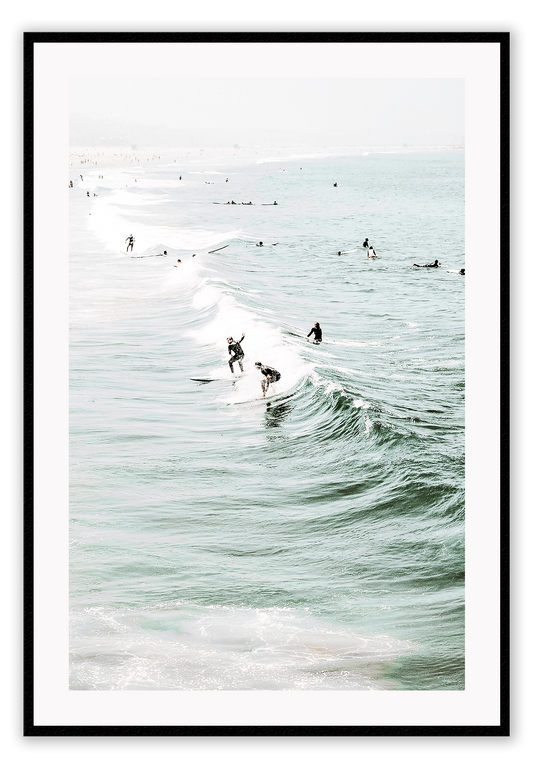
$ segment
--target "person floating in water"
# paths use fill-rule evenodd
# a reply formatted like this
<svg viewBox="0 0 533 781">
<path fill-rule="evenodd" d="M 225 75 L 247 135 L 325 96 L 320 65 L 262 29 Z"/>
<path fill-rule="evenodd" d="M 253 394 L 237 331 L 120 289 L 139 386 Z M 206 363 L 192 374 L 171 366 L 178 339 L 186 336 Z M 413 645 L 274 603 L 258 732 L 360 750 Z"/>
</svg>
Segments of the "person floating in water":
<svg viewBox="0 0 533 781">
<path fill-rule="evenodd" d="M 372 246 L 369 246 L 367 250 L 367 259 L 374 258 L 372 257 L 377 257 L 377 255 Z"/>
<path fill-rule="evenodd" d="M 132 234 L 130 234 L 130 236 L 126 238 L 125 243 L 127 244 L 126 249 L 126 253 L 130 248 L 132 252 L 135 239 L 134 238 Z"/>
<path fill-rule="evenodd" d="M 243 371 L 243 363 L 244 353 L 241 344 L 246 335 L 243 333 L 241 338 L 238 342 L 234 341 L 232 336 L 227 338 L 228 344 L 228 352 L 231 356 L 228 362 L 230 368 L 232 373 L 234 373 L 233 364 L 236 360 L 239 364 L 242 373 Z"/>
<path fill-rule="evenodd" d="M 255 367 L 261 371 L 263 378 L 261 381 L 261 386 L 263 393 L 264 398 L 269 387 L 269 386 L 277 382 L 281 379 L 281 373 L 274 368 L 264 365 L 259 361 L 255 363 Z"/>
<path fill-rule="evenodd" d="M 369 246 L 368 241 L 370 241 L 366 237 L 363 243 L 363 248 L 368 249 Z"/>
<path fill-rule="evenodd" d="M 428 264 L 413 264 L 414 267 L 436 268 L 440 266 L 439 260 L 435 260 L 434 263 Z"/>
<path fill-rule="evenodd" d="M 321 342 L 322 340 L 322 330 L 319 323 L 317 322 L 316 321 L 313 327 L 307 335 L 307 337 L 311 336 L 311 334 L 314 334 L 314 340 L 315 344 Z"/>
</svg>

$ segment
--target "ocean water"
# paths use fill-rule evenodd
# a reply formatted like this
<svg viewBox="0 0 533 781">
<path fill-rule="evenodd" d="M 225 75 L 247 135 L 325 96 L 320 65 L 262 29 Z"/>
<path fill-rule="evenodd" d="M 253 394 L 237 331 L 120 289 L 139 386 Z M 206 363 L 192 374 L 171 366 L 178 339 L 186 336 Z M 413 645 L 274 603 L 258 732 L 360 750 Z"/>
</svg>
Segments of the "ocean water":
<svg viewBox="0 0 533 781">
<path fill-rule="evenodd" d="M 455 272 L 464 265 L 464 154 L 459 151 L 243 159 L 192 153 L 186 158 L 130 151 L 126 154 L 71 156 L 70 223 L 70 526 L 71 690 L 269 689 L 461 690 L 464 686 L 464 278 Z M 244 372 L 229 373 L 226 337 L 244 334 Z M 282 378 L 263 399 L 255 360 L 279 369 Z M 318 346 L 305 337 L 317 320 L 325 337 Z M 379 256 L 369 261 L 361 244 L 367 236 Z M 134 233 L 134 252 L 126 256 L 125 238 Z M 438 259 L 441 269 L 413 268 Z M 221 380 L 197 384 L 190 377 Z"/>
</svg>

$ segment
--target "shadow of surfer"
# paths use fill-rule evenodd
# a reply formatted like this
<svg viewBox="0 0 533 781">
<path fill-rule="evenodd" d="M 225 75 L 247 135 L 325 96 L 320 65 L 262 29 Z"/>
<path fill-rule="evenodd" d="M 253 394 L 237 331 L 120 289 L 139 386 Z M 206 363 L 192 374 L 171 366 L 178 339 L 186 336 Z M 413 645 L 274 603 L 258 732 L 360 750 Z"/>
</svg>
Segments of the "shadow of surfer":
<svg viewBox="0 0 533 781">
<path fill-rule="evenodd" d="M 292 410 L 292 406 L 290 403 L 286 402 L 279 404 L 274 403 L 268 400 L 266 403 L 265 419 L 264 424 L 266 428 L 279 428 L 284 424 L 285 419 Z"/>
</svg>

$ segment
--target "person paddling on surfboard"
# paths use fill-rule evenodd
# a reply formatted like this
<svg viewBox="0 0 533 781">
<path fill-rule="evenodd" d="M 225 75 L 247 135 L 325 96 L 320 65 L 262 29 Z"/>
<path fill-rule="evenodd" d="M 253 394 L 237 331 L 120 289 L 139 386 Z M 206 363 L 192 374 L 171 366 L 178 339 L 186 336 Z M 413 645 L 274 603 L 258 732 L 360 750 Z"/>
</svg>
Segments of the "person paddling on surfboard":
<svg viewBox="0 0 533 781">
<path fill-rule="evenodd" d="M 126 251 L 127 252 L 130 248 L 132 252 L 135 239 L 134 238 L 132 234 L 130 234 L 130 236 L 126 238 L 125 243 L 127 244 Z"/>
<path fill-rule="evenodd" d="M 307 335 L 307 339 L 312 334 L 314 334 L 314 343 L 320 343 L 322 340 L 322 330 L 319 323 L 317 322 L 316 322 L 313 327 Z"/>
<path fill-rule="evenodd" d="M 244 353 L 241 344 L 246 335 L 243 333 L 241 338 L 238 342 L 234 341 L 232 336 L 227 338 L 228 344 L 228 352 L 231 356 L 228 362 L 230 368 L 232 373 L 234 373 L 233 364 L 236 360 L 239 364 L 242 373 L 243 371 L 243 363 Z"/>
<path fill-rule="evenodd" d="M 263 378 L 261 381 L 261 386 L 263 393 L 264 398 L 269 387 L 269 386 L 277 382 L 281 379 L 281 373 L 274 368 L 264 365 L 259 361 L 255 363 L 255 367 L 261 371 Z"/>
<path fill-rule="evenodd" d="M 423 265 L 417 264 L 413 264 L 414 267 L 436 268 L 440 266 L 439 260 L 435 260 L 434 263 L 428 264 L 421 264 Z"/>
</svg>

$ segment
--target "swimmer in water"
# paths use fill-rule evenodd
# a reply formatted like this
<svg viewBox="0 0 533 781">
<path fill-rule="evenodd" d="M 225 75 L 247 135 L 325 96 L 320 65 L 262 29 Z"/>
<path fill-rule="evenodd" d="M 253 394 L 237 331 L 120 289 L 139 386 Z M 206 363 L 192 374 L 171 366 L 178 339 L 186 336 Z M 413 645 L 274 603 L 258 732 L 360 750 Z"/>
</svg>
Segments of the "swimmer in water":
<svg viewBox="0 0 533 781">
<path fill-rule="evenodd" d="M 317 322 L 316 321 L 313 327 L 307 335 L 307 338 L 311 336 L 311 334 L 314 334 L 314 343 L 317 344 L 321 342 L 322 340 L 322 330 L 319 323 Z"/>
<path fill-rule="evenodd" d="M 265 365 L 264 365 L 259 361 L 255 363 L 255 367 L 261 371 L 263 378 L 261 381 L 261 386 L 263 393 L 264 398 L 270 385 L 272 385 L 280 380 L 281 376 L 280 372 L 273 368 Z"/>
</svg>

